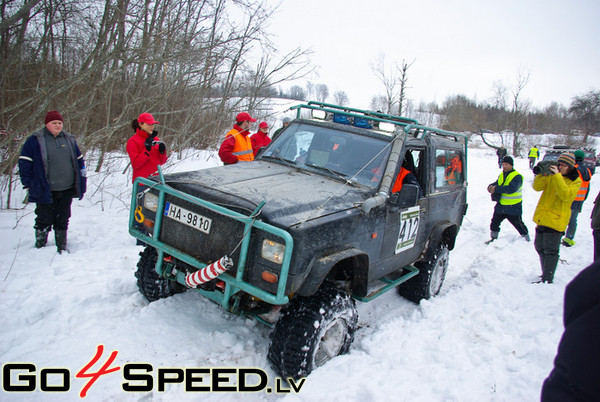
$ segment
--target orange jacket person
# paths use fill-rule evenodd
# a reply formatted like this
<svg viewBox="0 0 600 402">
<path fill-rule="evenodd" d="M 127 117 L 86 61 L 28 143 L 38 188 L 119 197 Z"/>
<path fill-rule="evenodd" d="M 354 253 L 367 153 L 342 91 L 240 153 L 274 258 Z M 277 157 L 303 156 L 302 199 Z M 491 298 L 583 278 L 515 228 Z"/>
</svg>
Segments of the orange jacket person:
<svg viewBox="0 0 600 402">
<path fill-rule="evenodd" d="M 218 153 L 220 158 L 225 165 L 234 164 L 240 161 L 254 161 L 254 154 L 252 148 L 252 143 L 249 134 L 250 134 L 249 129 L 252 122 L 256 122 L 256 119 L 252 118 L 248 113 L 244 112 L 238 114 L 236 118 L 236 124 L 234 124 L 233 129 L 226 134 L 224 142 L 221 145 Z"/>
</svg>

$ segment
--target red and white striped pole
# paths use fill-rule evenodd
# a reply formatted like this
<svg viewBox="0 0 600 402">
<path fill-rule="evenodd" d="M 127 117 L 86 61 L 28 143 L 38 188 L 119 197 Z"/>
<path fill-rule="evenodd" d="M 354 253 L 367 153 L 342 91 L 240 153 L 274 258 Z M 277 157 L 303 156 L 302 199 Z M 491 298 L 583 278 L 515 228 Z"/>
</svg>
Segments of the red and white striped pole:
<svg viewBox="0 0 600 402">
<path fill-rule="evenodd" d="M 185 280 L 188 287 L 193 288 L 199 285 L 207 282 L 213 279 L 233 266 L 233 260 L 226 255 L 215 262 L 193 273 L 186 275 Z"/>
</svg>

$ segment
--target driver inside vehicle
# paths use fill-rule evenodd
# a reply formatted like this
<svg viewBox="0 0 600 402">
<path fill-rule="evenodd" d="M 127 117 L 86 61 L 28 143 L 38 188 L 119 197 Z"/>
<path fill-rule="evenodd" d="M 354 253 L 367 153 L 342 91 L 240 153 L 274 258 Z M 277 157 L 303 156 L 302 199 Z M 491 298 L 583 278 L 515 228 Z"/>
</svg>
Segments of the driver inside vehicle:
<svg viewBox="0 0 600 402">
<path fill-rule="evenodd" d="M 419 187 L 419 199 L 422 194 L 420 186 L 417 178 L 414 173 L 415 169 L 414 160 L 412 153 L 408 152 L 405 155 L 403 162 L 394 184 L 392 188 L 392 194 L 400 192 L 404 184 L 411 184 L 415 185 Z"/>
</svg>

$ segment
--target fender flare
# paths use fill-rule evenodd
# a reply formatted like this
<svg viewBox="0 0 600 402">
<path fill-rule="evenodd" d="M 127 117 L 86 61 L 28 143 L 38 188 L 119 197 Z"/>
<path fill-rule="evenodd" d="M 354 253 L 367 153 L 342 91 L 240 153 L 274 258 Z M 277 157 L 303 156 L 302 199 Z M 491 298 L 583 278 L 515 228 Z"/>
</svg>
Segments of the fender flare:
<svg viewBox="0 0 600 402">
<path fill-rule="evenodd" d="M 339 250 L 332 253 L 324 254 L 318 256 L 314 256 L 308 266 L 306 279 L 298 291 L 298 294 L 302 296 L 309 296 L 315 293 L 319 288 L 333 267 L 341 261 L 355 257 L 365 257 L 368 266 L 368 257 L 365 252 L 356 248 L 347 248 L 349 249 Z"/>
<path fill-rule="evenodd" d="M 445 221 L 437 224 L 432 230 L 429 237 L 427 245 L 424 249 L 425 254 L 430 247 L 430 245 L 438 245 L 443 239 L 448 245 L 449 250 L 454 249 L 456 237 L 458 233 L 458 227 L 454 224 L 449 221 Z"/>
</svg>

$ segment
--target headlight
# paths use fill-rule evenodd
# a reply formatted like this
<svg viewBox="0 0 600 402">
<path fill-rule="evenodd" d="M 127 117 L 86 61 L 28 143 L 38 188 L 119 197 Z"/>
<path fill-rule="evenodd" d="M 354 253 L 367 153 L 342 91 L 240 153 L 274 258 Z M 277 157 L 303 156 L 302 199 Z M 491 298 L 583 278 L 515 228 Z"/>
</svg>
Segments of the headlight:
<svg viewBox="0 0 600 402">
<path fill-rule="evenodd" d="M 285 250 L 285 246 L 271 240 L 265 239 L 262 244 L 261 257 L 269 261 L 273 262 L 277 264 L 282 264 L 284 256 Z"/>
<path fill-rule="evenodd" d="M 145 208 L 153 212 L 157 212 L 158 202 L 158 196 L 154 194 L 150 193 L 146 193 L 144 197 L 143 203 Z"/>
</svg>

